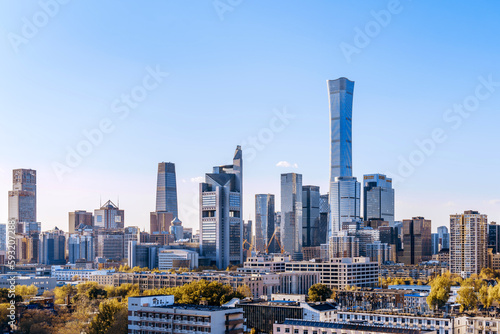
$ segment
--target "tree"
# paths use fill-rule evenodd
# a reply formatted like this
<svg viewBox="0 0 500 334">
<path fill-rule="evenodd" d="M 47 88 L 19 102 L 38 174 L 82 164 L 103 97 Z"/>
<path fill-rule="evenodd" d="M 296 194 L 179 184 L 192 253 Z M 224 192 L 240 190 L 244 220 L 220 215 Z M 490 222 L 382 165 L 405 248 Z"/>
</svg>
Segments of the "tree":
<svg viewBox="0 0 500 334">
<path fill-rule="evenodd" d="M 122 311 L 127 309 L 127 306 L 119 302 L 115 299 L 110 299 L 112 300 L 107 300 L 101 303 L 99 307 L 99 311 L 90 324 L 88 332 L 90 334 L 97 334 L 110 333 L 116 334 L 123 333 L 127 333 L 126 329 L 127 327 L 126 317 L 123 317 L 123 313 Z M 125 328 L 125 331 L 113 332 L 110 331 L 111 328 L 116 329 L 121 329 Z M 125 324 L 120 323 L 125 321 Z"/>
<path fill-rule="evenodd" d="M 73 286 L 68 284 L 61 287 L 56 287 L 54 290 L 55 299 L 55 303 L 62 304 L 67 303 L 71 297 L 75 295 L 77 293 L 77 289 Z"/>
<path fill-rule="evenodd" d="M 451 285 L 452 283 L 449 273 L 445 273 L 445 274 L 437 276 L 431 281 L 431 290 L 426 300 L 428 305 L 430 309 L 436 310 L 444 306 L 448 300 L 450 296 Z"/>
<path fill-rule="evenodd" d="M 27 286 L 25 285 L 16 285 L 15 288 L 15 294 L 21 296 L 23 299 L 30 296 L 36 296 L 38 292 L 38 288 L 34 285 Z"/>
<path fill-rule="evenodd" d="M 332 294 L 332 290 L 325 285 L 320 283 L 316 283 L 318 284 L 315 284 L 310 287 L 308 292 L 309 300 L 313 302 L 320 301 L 325 301 L 329 298 L 330 298 Z"/>
<path fill-rule="evenodd" d="M 242 294 L 243 296 L 248 297 L 252 297 L 252 292 L 249 286 L 245 284 L 240 286 L 235 290 L 238 292 Z"/>
<path fill-rule="evenodd" d="M 468 278 L 462 282 L 461 288 L 457 292 L 458 294 L 457 301 L 460 305 L 461 303 L 460 310 L 462 312 L 465 310 L 471 310 L 476 308 L 478 303 L 478 297 L 475 290 L 475 283 L 473 278 Z"/>
</svg>

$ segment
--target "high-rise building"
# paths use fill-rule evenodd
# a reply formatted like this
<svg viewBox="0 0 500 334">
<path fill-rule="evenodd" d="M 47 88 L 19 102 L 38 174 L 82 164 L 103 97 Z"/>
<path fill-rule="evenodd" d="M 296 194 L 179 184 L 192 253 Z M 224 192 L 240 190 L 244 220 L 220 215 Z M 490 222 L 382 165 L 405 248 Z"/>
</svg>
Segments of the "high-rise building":
<svg viewBox="0 0 500 334">
<path fill-rule="evenodd" d="M 97 256 L 102 258 L 111 260 L 118 261 L 122 260 L 124 256 L 124 234 L 125 234 L 123 229 L 99 229 L 97 232 L 96 254 Z"/>
<path fill-rule="evenodd" d="M 155 243 L 140 243 L 135 240 L 129 242 L 128 248 L 127 261 L 129 267 L 132 268 L 138 266 L 142 268 L 146 267 L 150 269 L 158 268 L 158 255 L 159 251 L 163 246 Z"/>
<path fill-rule="evenodd" d="M 302 174 L 288 173 L 286 174 L 281 174 L 281 227 L 280 225 L 281 238 L 280 242 L 285 252 L 288 252 L 294 260 L 301 260 L 302 254 L 302 193 Z"/>
<path fill-rule="evenodd" d="M 70 234 L 75 233 L 76 229 L 82 224 L 88 226 L 93 226 L 93 214 L 84 210 L 77 210 L 73 212 L 69 212 L 69 232 Z"/>
<path fill-rule="evenodd" d="M 316 186 L 307 185 L 302 187 L 302 236 L 302 247 L 308 247 L 319 246 L 322 242 L 323 237 L 320 237 L 320 188 Z"/>
<path fill-rule="evenodd" d="M 319 208 L 320 219 L 319 236 L 319 245 L 323 244 L 327 242 L 329 227 L 329 215 L 330 211 L 329 198 L 329 194 L 323 194 L 325 195 L 320 195 Z"/>
<path fill-rule="evenodd" d="M 354 220 L 360 220 L 360 184 L 355 177 L 343 176 L 345 177 L 336 177 L 332 183 L 331 181 L 330 194 L 330 226 L 329 236 L 339 232 L 342 228 L 342 224 L 347 222 L 348 223 Z"/>
<path fill-rule="evenodd" d="M 275 231 L 275 196 L 272 194 L 255 194 L 255 242 L 254 246 L 256 251 L 263 253 L 267 251 L 270 253 L 276 252 L 276 243 L 273 238 L 271 244 L 269 244 Z"/>
<path fill-rule="evenodd" d="M 109 200 L 99 209 L 94 210 L 94 226 L 106 229 L 115 229 L 124 227 L 124 210 L 120 210 L 117 205 L 116 205 L 110 200 Z"/>
<path fill-rule="evenodd" d="M 330 237 L 329 242 L 329 258 L 346 258 L 359 257 L 359 239 L 353 236 L 349 236 L 346 231 L 341 231 L 334 236 Z"/>
<path fill-rule="evenodd" d="M 461 214 L 450 215 L 450 260 L 449 264 L 451 272 L 459 274 L 466 278 L 473 274 L 479 274 L 482 268 L 487 267 L 488 224 L 487 223 L 487 214 L 481 214 L 477 211 L 468 210 Z"/>
<path fill-rule="evenodd" d="M 491 248 L 493 254 L 500 253 L 500 225 L 497 225 L 496 222 L 491 222 L 488 226 L 488 248 Z"/>
<path fill-rule="evenodd" d="M 439 243 L 440 247 L 439 251 L 442 249 L 449 249 L 449 235 L 448 228 L 445 226 L 441 226 L 437 228 L 437 231 L 439 239 Z"/>
<path fill-rule="evenodd" d="M 366 245 L 366 256 L 370 258 L 370 261 L 374 262 L 378 262 L 379 266 L 389 261 L 393 261 L 392 256 L 392 246 L 386 243 L 382 243 L 379 241 L 374 242 L 374 243 Z"/>
<path fill-rule="evenodd" d="M 5 224 L 0 224 L 0 251 L 6 251 L 7 235 L 7 225 Z"/>
<path fill-rule="evenodd" d="M 39 237 L 40 243 L 39 263 L 47 265 L 62 265 L 66 264 L 65 253 L 66 238 L 63 230 L 59 230 L 56 226 L 54 230 L 42 232 Z"/>
<path fill-rule="evenodd" d="M 158 164 L 157 186 L 156 205 L 156 212 L 169 212 L 173 213 L 174 218 L 178 217 L 177 195 L 176 180 L 175 164 L 168 162 L 162 162 Z"/>
<path fill-rule="evenodd" d="M 156 233 L 168 233 L 170 229 L 171 224 L 172 220 L 173 222 L 174 216 L 172 212 L 151 212 L 150 215 L 150 232 L 151 234 Z"/>
<path fill-rule="evenodd" d="M 368 220 L 374 218 L 382 219 L 390 223 L 394 222 L 394 205 L 395 201 L 394 194 L 394 190 L 392 187 L 392 179 L 388 178 L 382 174 L 371 174 L 363 176 L 363 181 L 364 200 L 363 205 L 363 216 L 364 220 Z"/>
<path fill-rule="evenodd" d="M 374 229 L 371 227 L 362 227 L 354 232 L 353 234 L 351 231 L 350 235 L 352 235 L 356 237 L 359 241 L 359 256 L 364 257 L 368 256 L 367 255 L 366 250 L 367 245 L 370 244 L 375 243 L 375 242 L 380 240 L 380 232 L 378 229 Z"/>
<path fill-rule="evenodd" d="M 432 233 L 431 236 L 431 243 L 432 255 L 434 255 L 438 253 L 440 249 L 439 236 L 439 234 L 437 233 Z"/>
<path fill-rule="evenodd" d="M 212 173 L 205 174 L 205 182 L 200 184 L 200 249 L 201 255 L 211 260 L 220 270 L 232 265 L 243 263 L 243 233 L 242 210 L 242 151 L 240 146 L 237 146 L 234 156 L 232 165 L 215 166 Z"/>
<path fill-rule="evenodd" d="M 15 169 L 13 172 L 13 190 L 8 192 L 8 209 L 9 221 L 22 222 L 36 222 L 36 171 L 31 169 Z"/>
<path fill-rule="evenodd" d="M 401 259 L 402 262 L 407 265 L 416 265 L 423 261 L 428 261 L 432 259 L 431 220 L 427 220 L 422 217 L 414 217 L 410 220 L 403 220 L 403 255 Z"/>
<path fill-rule="evenodd" d="M 170 235 L 171 233 L 174 237 L 174 239 L 175 241 L 180 240 L 184 238 L 184 233 L 182 223 L 178 218 L 173 218 L 175 219 L 171 222 L 170 231 Z"/>
<path fill-rule="evenodd" d="M 359 218 L 359 188 L 356 195 L 356 185 L 349 194 L 346 199 L 348 203 L 343 203 L 345 197 L 339 195 L 340 181 L 346 181 L 351 179 L 352 175 L 352 110 L 354 82 L 343 77 L 335 80 L 327 80 L 329 98 L 330 120 L 331 124 L 330 131 L 331 148 L 330 157 L 330 206 L 331 214 L 330 218 L 329 237 L 341 230 L 340 212 L 345 213 L 346 206 L 355 211 L 355 207 L 356 203 L 350 203 L 353 196 L 358 198 L 358 213 L 353 215 Z M 350 211 L 347 217 L 348 220 L 352 214 Z"/>
<path fill-rule="evenodd" d="M 91 262 L 95 259 L 94 239 L 92 235 L 70 234 L 68 242 L 68 263 L 75 264 L 77 260 L 83 259 L 87 262 Z"/>
</svg>

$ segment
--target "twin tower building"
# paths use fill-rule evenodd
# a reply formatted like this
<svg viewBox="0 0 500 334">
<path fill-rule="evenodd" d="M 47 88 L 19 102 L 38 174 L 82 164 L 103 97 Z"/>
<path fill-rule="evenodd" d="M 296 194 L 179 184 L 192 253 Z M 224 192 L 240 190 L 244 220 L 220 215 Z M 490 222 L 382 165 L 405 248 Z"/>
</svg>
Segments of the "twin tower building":
<svg viewBox="0 0 500 334">
<path fill-rule="evenodd" d="M 256 241 L 261 243 L 266 249 L 271 245 L 275 252 L 277 243 L 282 252 L 288 253 L 296 259 L 301 259 L 303 240 L 311 247 L 310 241 L 314 233 L 318 234 L 321 229 L 311 226 L 310 218 L 319 219 L 319 204 L 311 205 L 311 201 L 319 203 L 320 199 L 328 199 L 326 230 L 323 236 L 324 243 L 326 238 L 337 235 L 342 229 L 343 224 L 361 219 L 360 205 L 361 185 L 353 175 L 352 152 L 352 113 L 354 82 L 342 77 L 337 80 L 327 80 L 329 97 L 331 133 L 331 155 L 329 195 L 319 195 L 319 186 L 302 186 L 302 175 L 294 173 L 281 174 L 281 211 L 277 219 L 274 210 L 274 195 L 256 195 L 256 223 L 255 227 Z M 200 184 L 200 254 L 219 268 L 241 263 L 243 259 L 243 245 L 244 235 L 242 216 L 242 151 L 239 145 L 234 153 L 233 164 L 213 167 L 213 173 L 206 173 L 205 182 Z M 382 219 L 391 223 L 394 221 L 394 193 L 391 180 L 380 174 L 364 175 L 364 218 Z M 279 237 L 275 234 L 279 224 Z M 315 212 L 311 215 L 311 206 Z M 306 198 L 302 198 L 305 190 Z"/>
</svg>

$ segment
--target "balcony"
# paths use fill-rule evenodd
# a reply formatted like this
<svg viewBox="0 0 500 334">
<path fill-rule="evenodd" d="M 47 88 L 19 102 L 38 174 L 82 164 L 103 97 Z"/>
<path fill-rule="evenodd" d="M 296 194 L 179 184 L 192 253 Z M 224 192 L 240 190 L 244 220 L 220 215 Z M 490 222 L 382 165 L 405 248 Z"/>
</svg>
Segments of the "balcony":
<svg viewBox="0 0 500 334">
<path fill-rule="evenodd" d="M 236 319 L 232 320 L 228 320 L 224 323 L 226 324 L 224 325 L 231 326 L 242 324 L 244 323 L 244 320 L 242 319 Z"/>
</svg>

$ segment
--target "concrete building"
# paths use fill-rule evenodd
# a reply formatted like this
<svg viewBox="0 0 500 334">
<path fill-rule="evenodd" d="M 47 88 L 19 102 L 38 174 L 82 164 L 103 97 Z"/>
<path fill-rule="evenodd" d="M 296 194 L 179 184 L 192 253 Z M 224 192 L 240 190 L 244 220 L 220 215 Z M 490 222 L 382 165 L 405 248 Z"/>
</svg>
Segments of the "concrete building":
<svg viewBox="0 0 500 334">
<path fill-rule="evenodd" d="M 286 174 L 281 174 L 281 209 L 280 242 L 285 252 L 291 255 L 294 260 L 302 260 L 302 234 L 303 230 L 302 225 L 303 221 L 302 214 L 302 197 L 303 193 L 302 186 L 302 174 L 288 173 Z"/>
<path fill-rule="evenodd" d="M 488 234 L 487 214 L 481 214 L 477 211 L 468 210 L 461 214 L 450 215 L 450 272 L 458 274 L 466 278 L 473 274 L 479 274 L 482 268 L 488 265 L 487 256 Z"/>
<path fill-rule="evenodd" d="M 93 226 L 93 216 L 92 212 L 88 212 L 84 210 L 77 210 L 73 212 L 69 212 L 68 217 L 68 230 L 70 234 L 71 234 L 75 233 L 78 228 L 81 224 L 88 226 Z"/>
<path fill-rule="evenodd" d="M 51 277 L 56 279 L 58 281 L 63 281 L 68 282 L 72 281 L 75 276 L 80 280 L 87 280 L 91 277 L 95 275 L 107 275 L 114 272 L 114 270 L 109 270 L 87 269 L 76 269 L 64 268 L 61 266 L 51 266 Z"/>
<path fill-rule="evenodd" d="M 0 224 L 0 251 L 6 251 L 7 243 L 7 225 L 5 224 Z"/>
<path fill-rule="evenodd" d="M 242 151 L 240 146 L 237 146 L 233 159 L 233 165 L 214 166 L 213 173 L 205 174 L 205 182 L 200 184 L 200 251 L 201 255 L 208 259 L 220 269 L 224 269 L 231 265 L 241 264 L 243 261 L 243 232 L 242 209 Z"/>
<path fill-rule="evenodd" d="M 0 274 L 0 288 L 10 289 L 11 284 L 29 286 L 33 285 L 38 288 L 37 295 L 42 295 L 45 291 L 49 291 L 55 289 L 57 282 L 55 278 L 49 277 L 43 277 L 23 275 L 11 274 Z"/>
<path fill-rule="evenodd" d="M 282 256 L 274 255 L 257 255 L 259 256 L 249 257 L 245 262 L 243 268 L 238 268 L 238 271 L 253 272 L 271 272 L 275 273 L 280 272 L 284 272 L 286 263 L 290 262 L 290 257 L 281 255 Z"/>
<path fill-rule="evenodd" d="M 353 236 L 349 236 L 346 231 L 342 231 L 335 235 L 330 237 L 329 250 L 329 258 L 346 258 L 359 257 L 359 239 Z"/>
<path fill-rule="evenodd" d="M 212 333 L 243 334 L 243 310 L 240 308 L 231 308 L 215 306 L 174 304 L 174 296 L 164 295 L 156 295 L 158 296 L 136 297 L 128 297 L 128 333 L 134 334 L 153 333 Z"/>
<path fill-rule="evenodd" d="M 159 268 L 159 262 L 158 255 L 161 248 L 162 250 L 162 245 L 155 243 L 140 243 L 136 240 L 134 240 L 129 242 L 128 252 L 127 259 L 127 263 L 130 268 L 137 267 L 153 269 L 155 268 Z"/>
<path fill-rule="evenodd" d="M 375 241 L 374 243 L 366 245 L 366 256 L 369 257 L 371 262 L 376 262 L 380 265 L 390 261 L 396 260 L 392 258 L 392 246 L 386 243 L 382 243 L 379 241 Z"/>
<path fill-rule="evenodd" d="M 124 210 L 120 210 L 117 205 L 116 205 L 109 199 L 107 202 L 98 209 L 94 210 L 94 226 L 105 229 L 115 229 L 124 227 Z"/>
<path fill-rule="evenodd" d="M 173 221 L 174 217 L 172 212 L 151 212 L 150 215 L 150 232 L 151 234 L 158 233 L 169 233 L 171 225 L 172 220 Z"/>
<path fill-rule="evenodd" d="M 158 258 L 158 269 L 163 270 L 185 268 L 192 270 L 198 267 L 199 257 L 198 253 L 194 251 L 178 249 L 165 249 L 159 251 Z"/>
<path fill-rule="evenodd" d="M 124 251 L 124 229 L 100 229 L 97 233 L 96 253 L 98 257 L 111 260 L 119 260 L 123 259 Z"/>
<path fill-rule="evenodd" d="M 174 219 L 171 223 L 170 230 L 170 234 L 172 234 L 173 235 L 175 240 L 182 240 L 184 237 L 184 233 L 182 223 L 178 218 L 174 218 Z"/>
<path fill-rule="evenodd" d="M 13 172 L 13 184 L 12 191 L 8 191 L 8 217 L 9 221 L 14 221 L 15 223 L 22 222 L 37 222 L 36 209 L 36 170 L 28 169 L 15 169 Z"/>
<path fill-rule="evenodd" d="M 320 273 L 320 283 L 324 284 L 331 288 L 342 289 L 347 286 L 368 287 L 373 287 L 378 286 L 379 267 L 378 263 L 369 261 L 370 258 L 360 257 L 354 258 L 334 258 L 327 262 L 312 262 L 306 261 L 285 263 L 286 271 L 301 272 L 313 272 Z"/>
</svg>

